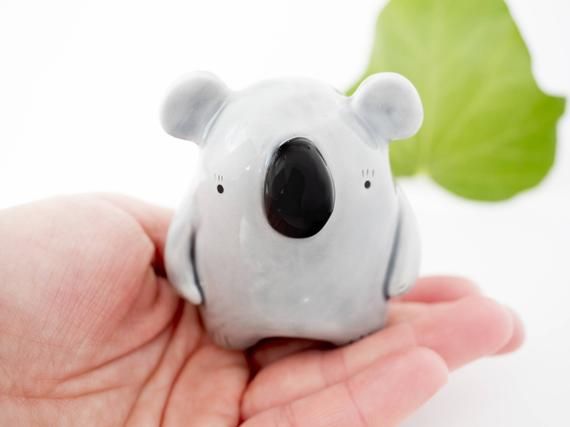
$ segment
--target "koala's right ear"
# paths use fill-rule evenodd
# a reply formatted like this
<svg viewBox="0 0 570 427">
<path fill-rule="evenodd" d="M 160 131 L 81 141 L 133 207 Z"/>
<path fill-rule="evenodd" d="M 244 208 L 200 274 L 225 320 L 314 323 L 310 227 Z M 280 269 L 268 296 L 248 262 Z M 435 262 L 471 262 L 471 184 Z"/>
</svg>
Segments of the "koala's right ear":
<svg viewBox="0 0 570 427">
<path fill-rule="evenodd" d="M 213 74 L 206 72 L 194 72 L 185 76 L 172 86 L 163 104 L 161 112 L 161 121 L 163 129 L 169 134 L 175 137 L 192 141 L 200 145 L 204 142 L 205 134 L 209 123 L 220 109 L 229 95 L 230 91 L 224 83 Z"/>
<path fill-rule="evenodd" d="M 423 109 L 419 94 L 411 82 L 399 74 L 388 72 L 382 72 L 370 76 L 363 81 L 351 98 L 351 104 L 354 110 L 367 124 L 374 133 L 388 141 L 408 138 L 414 135 L 419 129 L 423 120 Z"/>
</svg>

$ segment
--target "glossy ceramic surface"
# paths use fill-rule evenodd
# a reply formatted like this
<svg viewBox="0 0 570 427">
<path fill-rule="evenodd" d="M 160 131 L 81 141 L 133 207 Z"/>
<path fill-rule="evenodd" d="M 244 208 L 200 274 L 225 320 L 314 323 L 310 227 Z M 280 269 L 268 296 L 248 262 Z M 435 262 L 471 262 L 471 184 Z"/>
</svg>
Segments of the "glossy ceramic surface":
<svg viewBox="0 0 570 427">
<path fill-rule="evenodd" d="M 188 75 L 173 87 L 164 104 L 162 115 L 163 128 L 171 135 L 196 142 L 201 148 L 201 168 L 193 187 L 175 215 L 169 231 L 165 255 L 168 277 L 180 294 L 200 308 L 207 329 L 217 343 L 230 348 L 245 348 L 266 337 L 297 337 L 319 339 L 342 345 L 383 327 L 389 297 L 405 292 L 415 282 L 419 264 L 419 244 L 417 228 L 410 206 L 394 182 L 389 168 L 388 147 L 389 140 L 409 137 L 417 131 L 422 121 L 421 102 L 412 84 L 401 76 L 390 73 L 377 74 L 364 81 L 352 97 L 346 97 L 327 85 L 308 79 L 286 79 L 263 82 L 240 91 L 232 91 L 212 74 L 200 72 Z"/>
</svg>

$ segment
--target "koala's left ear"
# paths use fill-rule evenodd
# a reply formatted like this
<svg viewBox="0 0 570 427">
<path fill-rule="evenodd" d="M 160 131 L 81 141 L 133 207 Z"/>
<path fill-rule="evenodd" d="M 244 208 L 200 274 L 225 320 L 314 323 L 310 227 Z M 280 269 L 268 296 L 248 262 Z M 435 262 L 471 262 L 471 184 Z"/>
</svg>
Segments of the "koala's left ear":
<svg viewBox="0 0 570 427">
<path fill-rule="evenodd" d="M 351 106 L 356 113 L 376 135 L 389 141 L 397 139 L 403 139 L 413 136 L 419 129 L 423 120 L 423 110 L 420 98 L 415 88 L 409 80 L 396 73 L 379 73 L 371 76 L 362 82 L 351 98 Z"/>
<path fill-rule="evenodd" d="M 187 75 L 174 84 L 170 90 L 162 106 L 161 119 L 162 126 L 166 132 L 175 137 L 192 141 L 200 145 L 204 142 L 205 135 L 208 125 L 227 99 L 230 91 L 224 83 L 213 74 L 206 72 L 195 72 Z"/>
</svg>

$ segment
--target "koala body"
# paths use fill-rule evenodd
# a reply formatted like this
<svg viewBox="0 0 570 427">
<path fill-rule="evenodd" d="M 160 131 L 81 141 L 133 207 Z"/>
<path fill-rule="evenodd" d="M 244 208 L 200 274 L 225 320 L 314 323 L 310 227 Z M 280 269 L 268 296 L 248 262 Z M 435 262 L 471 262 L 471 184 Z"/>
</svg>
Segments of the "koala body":
<svg viewBox="0 0 570 427">
<path fill-rule="evenodd" d="M 422 121 L 421 102 L 413 86 L 401 76 L 390 73 L 377 74 L 364 81 L 353 96 L 346 97 L 327 85 L 308 79 L 286 79 L 263 82 L 240 91 L 232 91 L 210 73 L 197 72 L 188 76 L 175 85 L 167 97 L 162 112 L 162 125 L 171 135 L 198 143 L 201 148 L 200 170 L 193 187 L 175 215 L 168 234 L 165 259 L 168 278 L 184 298 L 199 306 L 206 327 L 216 343 L 226 347 L 243 349 L 266 337 L 295 337 L 323 340 L 342 345 L 383 327 L 389 297 L 405 292 L 416 280 L 419 262 L 419 243 L 417 229 L 410 206 L 393 180 L 389 166 L 388 145 L 390 140 L 406 138 L 416 132 Z"/>
</svg>

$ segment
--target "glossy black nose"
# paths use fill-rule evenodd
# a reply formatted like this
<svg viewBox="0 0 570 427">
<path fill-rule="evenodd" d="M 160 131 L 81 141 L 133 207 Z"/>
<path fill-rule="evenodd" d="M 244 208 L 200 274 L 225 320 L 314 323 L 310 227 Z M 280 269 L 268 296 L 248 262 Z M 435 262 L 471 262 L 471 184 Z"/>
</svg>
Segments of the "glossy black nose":
<svg viewBox="0 0 570 427">
<path fill-rule="evenodd" d="M 334 187 L 332 178 L 322 155 L 312 143 L 306 138 L 294 138 L 281 145 L 271 159 L 265 180 L 264 195 L 265 211 L 269 222 L 273 228 L 283 235 L 293 238 L 304 238 L 312 236 L 319 232 L 324 226 L 332 213 L 334 206 Z"/>
</svg>

